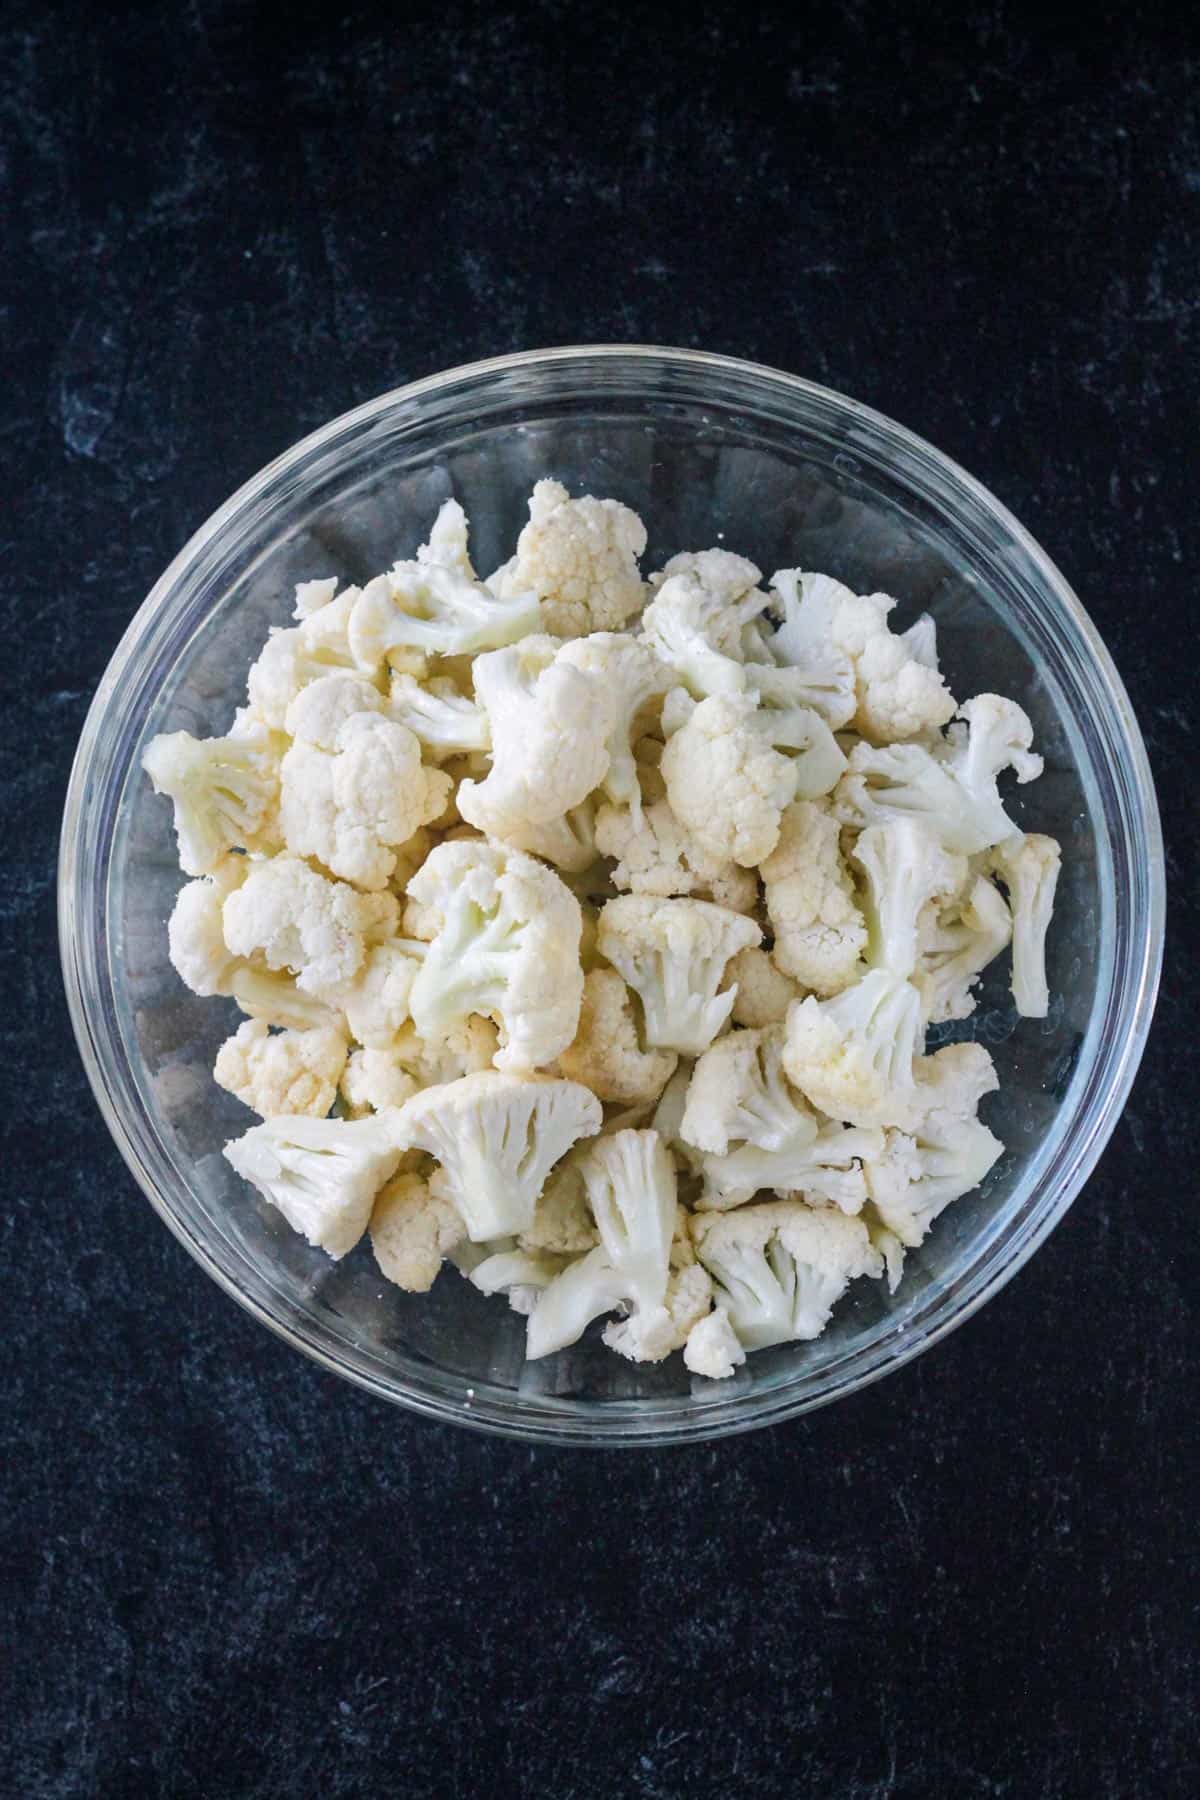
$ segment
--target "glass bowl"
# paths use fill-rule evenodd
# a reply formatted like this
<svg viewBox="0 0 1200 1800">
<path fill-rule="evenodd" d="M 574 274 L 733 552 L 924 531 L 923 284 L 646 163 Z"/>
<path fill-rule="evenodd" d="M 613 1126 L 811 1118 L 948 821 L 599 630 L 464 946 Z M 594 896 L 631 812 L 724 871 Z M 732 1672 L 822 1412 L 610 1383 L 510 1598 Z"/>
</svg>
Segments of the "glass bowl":
<svg viewBox="0 0 1200 1800">
<path fill-rule="evenodd" d="M 452 370 L 382 396 L 309 435 L 243 487 L 193 537 L 153 588 L 112 657 L 83 729 L 66 802 L 60 861 L 60 932 L 67 995 L 86 1070 L 115 1142 L 154 1208 L 213 1279 L 290 1343 L 373 1393 L 432 1417 L 544 1442 L 626 1445 L 704 1439 L 776 1422 L 853 1391 L 922 1352 L 992 1296 L 1036 1249 L 1083 1185 L 1116 1121 L 1144 1046 L 1160 964 L 1164 882 L 1159 822 L 1144 749 L 1125 691 L 1089 618 L 1051 561 L 989 492 L 926 443 L 868 408 L 801 379 L 718 355 L 619 345 L 529 352 Z M 331 574 L 356 583 L 415 548 L 440 502 L 453 493 L 467 506 L 477 567 L 488 570 L 509 554 L 532 482 L 544 475 L 633 505 L 649 528 L 648 570 L 677 550 L 726 543 L 766 569 L 801 564 L 898 597 L 900 627 L 927 609 L 937 622 L 943 667 L 960 699 L 986 689 L 1017 698 L 1031 715 L 1047 772 L 1012 799 L 1015 816 L 1062 839 L 1064 863 L 1048 958 L 1053 1005 L 1046 1021 L 1016 1020 L 1003 965 L 990 971 L 968 1030 L 992 1050 L 1002 1083 L 984 1115 L 1008 1148 L 981 1190 L 952 1206 L 908 1263 L 899 1293 L 858 1281 L 819 1341 L 759 1352 L 727 1383 L 689 1377 L 678 1355 L 654 1368 L 628 1364 L 589 1338 L 546 1362 L 523 1364 L 523 1320 L 446 1269 L 430 1296 L 409 1296 L 383 1281 L 365 1244 L 337 1265 L 307 1246 L 221 1159 L 221 1145 L 251 1122 L 244 1108 L 210 1079 L 215 1049 L 239 1017 L 231 1002 L 194 998 L 167 961 L 166 922 L 180 880 L 166 802 L 154 797 L 138 766 L 145 739 L 162 730 L 222 733 L 242 692 L 244 672 L 270 626 L 288 620 L 296 580 Z"/>
</svg>

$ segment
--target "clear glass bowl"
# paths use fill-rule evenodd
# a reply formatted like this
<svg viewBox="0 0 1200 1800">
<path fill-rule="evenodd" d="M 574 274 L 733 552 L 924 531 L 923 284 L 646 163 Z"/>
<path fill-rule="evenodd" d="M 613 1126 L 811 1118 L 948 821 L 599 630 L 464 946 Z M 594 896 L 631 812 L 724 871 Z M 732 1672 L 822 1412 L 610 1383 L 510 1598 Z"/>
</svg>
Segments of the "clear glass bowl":
<svg viewBox="0 0 1200 1800">
<path fill-rule="evenodd" d="M 925 1349 L 994 1294 L 1042 1241 L 1084 1183 L 1116 1121 L 1144 1046 L 1160 964 L 1164 879 L 1157 809 L 1139 730 L 1108 654 L 1070 587 L 1028 534 L 979 484 L 921 440 L 865 407 L 800 379 L 728 358 L 624 345 L 525 353 L 450 371 L 383 396 L 310 435 L 242 488 L 196 534 L 153 588 L 112 658 L 84 727 L 66 803 L 60 862 L 60 932 L 67 993 L 87 1073 L 117 1145 L 152 1205 L 213 1279 L 291 1344 L 374 1393 L 428 1415 L 533 1440 L 638 1445 L 713 1437 L 777 1421 L 857 1389 Z M 677 1356 L 658 1368 L 629 1365 L 589 1339 L 543 1364 L 522 1363 L 523 1321 L 447 1270 L 428 1296 L 408 1296 L 383 1281 L 365 1244 L 338 1265 L 311 1249 L 224 1164 L 221 1143 L 247 1126 L 245 1109 L 211 1082 L 213 1054 L 238 1017 L 231 1002 L 195 999 L 166 960 L 166 922 L 179 882 L 168 810 L 138 770 L 144 740 L 159 731 L 223 732 L 267 627 L 287 621 L 294 581 L 328 573 L 357 582 L 414 548 L 439 503 L 453 492 L 468 508 L 477 565 L 488 570 L 509 552 L 533 481 L 544 474 L 633 505 L 649 524 L 648 569 L 675 551 L 723 541 L 770 569 L 799 563 L 899 597 L 901 624 L 927 609 L 937 618 L 943 664 L 960 698 L 985 688 L 1017 698 L 1031 714 L 1047 773 L 1012 801 L 1018 817 L 1062 839 L 1065 862 L 1048 956 L 1053 1005 L 1047 1021 L 1016 1021 L 1003 968 L 991 971 L 970 1027 L 992 1050 L 1002 1082 L 986 1117 L 1009 1148 L 981 1191 L 951 1207 L 916 1254 L 894 1299 L 880 1282 L 858 1282 L 820 1341 L 757 1353 L 729 1383 L 691 1379 Z"/>
</svg>

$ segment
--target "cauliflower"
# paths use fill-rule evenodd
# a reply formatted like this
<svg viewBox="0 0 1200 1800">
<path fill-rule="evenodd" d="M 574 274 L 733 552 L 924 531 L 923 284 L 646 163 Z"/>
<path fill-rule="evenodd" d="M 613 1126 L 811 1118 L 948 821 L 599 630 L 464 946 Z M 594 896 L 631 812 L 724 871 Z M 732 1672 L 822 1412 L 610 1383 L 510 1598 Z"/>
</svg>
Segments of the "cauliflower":
<svg viewBox="0 0 1200 1800">
<path fill-rule="evenodd" d="M 396 865 L 396 849 L 440 814 L 452 789 L 448 775 L 422 765 L 420 743 L 408 729 L 372 712 L 356 712 L 338 727 L 334 754 L 298 737 L 281 761 L 280 820 L 285 843 L 293 856 L 314 856 L 335 875 L 369 890 L 383 890 Z"/>
<path fill-rule="evenodd" d="M 1061 865 L 1061 847 L 1055 839 L 1039 834 L 1027 834 L 1020 840 L 1007 840 L 993 851 L 992 866 L 1008 891 L 1012 928 L 1012 991 L 1019 1015 L 1042 1019 L 1048 1014 L 1049 996 L 1045 965 L 1045 937 L 1053 912 L 1055 893 Z"/>
<path fill-rule="evenodd" d="M 337 591 L 338 583 L 336 578 L 320 578 L 297 583 L 294 590 L 294 606 L 293 617 L 302 622 L 333 600 Z"/>
<path fill-rule="evenodd" d="M 223 901 L 222 920 L 225 944 L 236 957 L 261 955 L 270 969 L 293 971 L 299 987 L 318 996 L 352 980 L 362 966 L 368 937 L 381 938 L 394 926 L 397 909 L 395 897 L 384 894 L 361 894 L 343 883 L 325 878 L 295 856 L 281 855 L 253 865 L 245 880 Z"/>
<path fill-rule="evenodd" d="M 404 1146 L 395 1133 L 396 1116 L 389 1114 L 357 1122 L 287 1115 L 266 1120 L 224 1146 L 223 1154 L 237 1173 L 253 1184 L 309 1242 L 338 1260 L 356 1245 L 366 1228 L 377 1193 L 396 1169 Z"/>
<path fill-rule="evenodd" d="M 263 1020 L 247 1019 L 219 1049 L 213 1071 L 215 1081 L 265 1119 L 288 1113 L 324 1118 L 332 1106 L 346 1062 L 347 1046 L 344 1035 L 334 1027 L 271 1033 Z"/>
<path fill-rule="evenodd" d="M 641 607 L 645 593 L 637 563 L 646 546 L 646 531 L 637 515 L 617 501 L 586 496 L 572 500 L 566 488 L 554 480 L 538 481 L 529 500 L 529 521 L 519 536 L 515 558 L 491 578 L 490 584 L 499 595 L 530 592 L 540 601 L 544 628 L 566 639 L 620 630 Z"/>
<path fill-rule="evenodd" d="M 734 1030 L 707 1049 L 695 1063 L 680 1129 L 683 1139 L 700 1151 L 720 1156 L 728 1151 L 731 1140 L 750 1144 L 767 1151 L 797 1142 L 808 1145 L 817 1134 L 817 1124 L 803 1100 L 791 1090 L 782 1067 L 783 1030 L 779 1027 L 758 1031 Z"/>
<path fill-rule="evenodd" d="M 704 1155 L 698 1160 L 703 1186 L 694 1203 L 698 1210 L 726 1210 L 743 1205 L 758 1193 L 769 1189 L 781 1195 L 803 1197 L 808 1203 L 835 1206 L 848 1215 L 861 1211 L 869 1192 L 864 1171 L 866 1158 L 880 1154 L 884 1138 L 880 1129 L 846 1126 L 827 1120 L 810 1137 L 800 1129 L 777 1149 L 768 1150 L 751 1143 L 742 1144 L 723 1155 Z"/>
<path fill-rule="evenodd" d="M 545 1289 L 529 1321 L 526 1355 L 532 1360 L 575 1342 L 590 1321 L 622 1304 L 642 1315 L 642 1327 L 662 1328 L 670 1269 L 670 1254 L 677 1221 L 676 1181 L 672 1158 L 656 1131 L 625 1130 L 600 1139 L 579 1164 L 601 1243 L 569 1266 Z"/>
<path fill-rule="evenodd" d="M 387 1050 L 410 1017 L 410 994 L 428 946 L 412 940 L 388 938 L 368 946 L 356 975 L 351 981 L 326 994 L 344 1012 L 351 1035 L 360 1045 L 373 1049 Z"/>
<path fill-rule="evenodd" d="M 242 884 L 253 865 L 244 857 L 230 855 L 215 866 L 209 875 L 189 882 L 179 890 L 168 924 L 168 954 L 173 967 L 190 990 L 201 997 L 231 994 L 235 978 L 242 967 L 240 959 L 228 946 L 223 932 L 223 909 L 226 899 Z"/>
<path fill-rule="evenodd" d="M 894 1234 L 905 1248 L 920 1245 L 933 1222 L 952 1202 L 979 1185 L 1005 1148 L 979 1120 L 936 1108 L 922 1115 L 910 1132 L 891 1130 L 885 1132 L 885 1146 L 880 1156 L 865 1163 L 871 1200 L 883 1225 Z"/>
<path fill-rule="evenodd" d="M 799 663 L 775 666 L 770 641 L 757 626 L 752 628 L 745 646 L 747 656 L 746 679 L 747 689 L 756 693 L 762 705 L 781 709 L 802 708 L 815 712 L 830 730 L 840 730 L 852 720 L 857 704 L 854 666 L 849 657 L 835 650 L 811 648 Z"/>
<path fill-rule="evenodd" d="M 731 959 L 727 972 L 737 991 L 731 1017 L 734 1024 L 751 1028 L 759 1028 L 784 1023 L 790 1003 L 800 996 L 796 982 L 780 970 L 768 951 L 756 947 L 747 947 Z"/>
<path fill-rule="evenodd" d="M 794 1004 L 788 1015 L 783 1063 L 787 1075 L 815 1107 L 834 1118 L 865 1126 L 900 1123 L 914 1086 L 912 1066 L 922 1044 L 921 1002 L 913 985 L 882 970 L 871 970 L 862 980 L 831 999 L 820 1001 L 811 996 Z"/>
<path fill-rule="evenodd" d="M 588 1090 L 573 1082 L 486 1071 L 423 1090 L 403 1105 L 396 1126 L 403 1146 L 423 1150 L 441 1162 L 448 1187 L 473 1243 L 527 1231 L 533 1223 L 536 1203 L 549 1171 L 578 1138 L 598 1132 L 602 1117 L 600 1104 Z"/>
<path fill-rule="evenodd" d="M 409 886 L 410 897 L 423 907 L 432 908 L 442 921 L 409 994 L 412 1018 L 422 1038 L 437 1038 L 474 1012 L 494 1016 L 502 1028 L 503 1046 L 496 1059 L 499 1069 L 534 1069 L 554 1060 L 574 1040 L 584 988 L 579 955 L 582 919 L 579 903 L 553 872 L 523 854 L 480 842 L 443 844 L 433 851 Z"/>
<path fill-rule="evenodd" d="M 483 752 L 492 748 L 488 713 L 474 701 L 460 694 L 454 683 L 444 678 L 435 678 L 423 686 L 409 675 L 397 674 L 392 679 L 387 709 L 389 716 L 415 736 L 433 761 L 440 762 L 454 755 Z"/>
<path fill-rule="evenodd" d="M 347 604 L 357 600 L 357 589 L 347 589 L 344 594 L 315 612 L 298 627 L 273 631 L 247 675 L 247 695 L 251 713 L 256 720 L 276 731 L 284 731 L 288 709 L 301 691 L 308 685 L 341 669 L 353 671 L 356 662 L 340 629 Z"/>
<path fill-rule="evenodd" d="M 690 1372 L 713 1379 L 731 1378 L 737 1368 L 746 1362 L 746 1353 L 730 1323 L 725 1306 L 718 1306 L 698 1320 L 691 1330 L 684 1346 L 684 1363 Z"/>
<path fill-rule="evenodd" d="M 603 1101 L 626 1105 L 657 1098 L 676 1068 L 677 1056 L 671 1051 L 640 1048 L 629 988 L 614 969 L 595 968 L 585 976 L 577 1036 L 557 1060 L 564 1075 L 587 1086 Z"/>
<path fill-rule="evenodd" d="M 498 1251 L 486 1256 L 467 1271 L 470 1282 L 486 1295 L 505 1294 L 513 1311 L 526 1315 L 533 1313 L 542 1292 L 567 1266 L 567 1258 L 544 1253 L 533 1253 L 520 1248 Z"/>
<path fill-rule="evenodd" d="M 241 1011 L 249 1017 L 270 1025 L 301 1032 L 334 1028 L 344 1037 L 350 1034 L 343 1012 L 325 999 L 300 990 L 290 975 L 266 969 L 239 959 L 235 963 L 229 987 Z"/>
<path fill-rule="evenodd" d="M 967 879 L 967 858 L 944 850 L 929 829 L 918 820 L 902 817 L 885 826 L 871 826 L 859 834 L 852 856 L 866 876 L 863 910 L 868 936 L 865 959 L 869 967 L 885 969 L 906 981 L 913 975 L 919 952 L 918 922 L 924 907 L 955 894 Z"/>
<path fill-rule="evenodd" d="M 662 570 L 651 575 L 648 584 L 657 592 L 672 577 L 689 576 L 722 609 L 734 608 L 752 594 L 761 578 L 761 570 L 748 559 L 719 546 L 703 551 L 678 553 L 665 564 Z M 753 593 L 754 611 L 744 615 L 739 624 L 768 605 L 769 595 Z M 727 641 L 734 641 L 727 631 Z"/>
<path fill-rule="evenodd" d="M 692 1230 L 697 1256 L 713 1278 L 716 1303 L 724 1309 L 739 1342 L 748 1352 L 779 1343 L 817 1338 L 828 1322 L 834 1306 L 854 1278 L 878 1274 L 883 1262 L 862 1222 L 836 1212 L 812 1210 L 794 1199 L 693 1217 Z"/>
<path fill-rule="evenodd" d="M 688 1215 L 678 1207 L 676 1230 L 671 1247 L 667 1285 L 661 1306 L 647 1310 L 636 1307 L 604 1327 L 603 1340 L 608 1347 L 632 1362 L 659 1363 L 674 1351 L 684 1348 L 697 1324 L 711 1311 L 713 1289 L 709 1272 L 697 1261 L 688 1233 Z"/>
<path fill-rule="evenodd" d="M 672 811 L 686 832 L 712 857 L 753 868 L 769 856 L 777 843 L 782 812 L 796 794 L 797 764 L 774 748 L 762 713 L 751 695 L 712 696 L 696 705 L 689 718 L 668 740 L 662 759 L 662 770 Z"/>
<path fill-rule="evenodd" d="M 231 849 L 256 847 L 270 815 L 277 791 L 278 773 L 266 726 L 252 725 L 242 736 L 197 740 L 184 730 L 154 737 L 143 752 L 142 764 L 156 792 L 172 799 L 180 866 L 190 876 L 210 874 Z"/>
<path fill-rule="evenodd" d="M 444 1260 L 464 1238 L 463 1221 L 450 1196 L 437 1183 L 414 1172 L 399 1172 L 379 1192 L 369 1219 L 371 1246 L 380 1271 L 389 1281 L 410 1292 L 425 1293 L 432 1287 Z"/>
<path fill-rule="evenodd" d="M 570 1256 L 581 1254 L 593 1248 L 598 1241 L 598 1232 L 591 1213 L 581 1169 L 581 1159 L 588 1151 L 586 1145 L 573 1149 L 553 1169 L 537 1201 L 531 1225 L 517 1236 L 519 1247 L 531 1253 Z"/>
<path fill-rule="evenodd" d="M 987 693 L 967 702 L 960 710 L 947 738 L 932 751 L 918 744 L 897 744 L 878 749 L 863 742 L 851 751 L 848 770 L 835 791 L 835 810 L 843 821 L 855 827 L 885 823 L 903 814 L 923 820 L 947 848 L 970 855 L 1020 834 L 1004 810 L 996 782 L 1001 770 L 1011 766 L 1022 784 L 1040 774 L 1043 760 L 1031 751 L 1032 726 L 1019 705 Z"/>
<path fill-rule="evenodd" d="M 783 662 L 802 664 L 806 656 L 831 650 L 849 658 L 854 667 L 856 702 L 853 723 L 865 738 L 883 743 L 912 738 L 945 725 L 954 713 L 955 703 L 936 668 L 915 655 L 909 642 L 891 632 L 885 621 L 896 602 L 884 594 L 858 596 L 830 577 L 783 569 L 773 577 L 773 595 L 784 619 L 770 646 Z"/>
<path fill-rule="evenodd" d="M 595 841 L 599 853 L 617 860 L 611 876 L 614 887 L 663 897 L 697 895 L 738 913 L 754 910 L 759 889 L 754 874 L 732 862 L 712 855 L 684 829 L 665 798 L 638 809 L 602 805 L 596 812 Z"/>
<path fill-rule="evenodd" d="M 371 1113 L 400 1107 L 418 1091 L 418 1081 L 400 1064 L 393 1050 L 359 1047 L 350 1054 L 340 1079 L 339 1094 L 347 1116 L 360 1119 Z"/>
<path fill-rule="evenodd" d="M 932 1055 L 919 1057 L 914 1064 L 914 1092 L 910 1104 L 909 1119 L 920 1118 L 932 1111 L 948 1112 L 959 1117 L 974 1117 L 983 1097 L 998 1089 L 999 1082 L 991 1056 L 984 1046 L 973 1041 L 946 1045 Z"/>
<path fill-rule="evenodd" d="M 609 758 L 607 770 L 602 779 L 603 790 L 611 803 L 641 809 L 641 791 L 632 743 L 639 719 L 651 702 L 665 695 L 673 684 L 673 676 L 645 642 L 626 634 L 599 633 L 565 644 L 555 660 L 557 664 L 573 667 L 597 678 L 607 693 L 611 710 L 611 722 L 606 743 Z"/>
<path fill-rule="evenodd" d="M 442 504 L 431 529 L 428 542 L 417 549 L 417 561 L 422 564 L 443 566 L 455 570 L 469 581 L 477 580 L 468 551 L 469 529 L 465 511 L 459 502 L 452 498 Z"/>
<path fill-rule="evenodd" d="M 369 672 L 377 670 L 383 658 L 398 648 L 417 650 L 428 655 L 453 656 L 508 646 L 541 628 L 542 620 L 535 594 L 519 586 L 510 587 L 503 598 L 446 562 L 400 562 L 367 584 L 355 602 L 349 618 L 348 641 L 355 665 Z"/>
<path fill-rule="evenodd" d="M 378 688 L 363 676 L 342 671 L 321 676 L 300 690 L 289 703 L 285 717 L 285 731 L 290 738 L 329 751 L 337 750 L 342 727 L 351 719 L 364 713 L 383 714 L 384 700 Z"/>
<path fill-rule="evenodd" d="M 548 825 L 582 802 L 604 778 L 610 762 L 607 741 L 614 719 L 613 700 L 599 676 L 558 660 L 552 640 L 537 638 L 478 659 L 475 666 L 476 692 L 488 715 L 493 747 L 491 769 L 485 781 L 463 780 L 458 791 L 458 809 L 465 820 L 494 837 L 532 825 Z"/>
<path fill-rule="evenodd" d="M 1006 902 L 992 883 L 982 876 L 975 879 L 967 891 L 941 910 L 931 903 L 922 916 L 918 941 L 918 959 L 913 981 L 921 999 L 923 1017 L 928 1024 L 967 1018 L 975 1009 L 976 1001 L 971 989 L 980 974 L 1008 944 L 1013 923 Z"/>
<path fill-rule="evenodd" d="M 589 798 L 551 822 L 535 824 L 506 815 L 500 822 L 503 829 L 494 833 L 509 847 L 552 863 L 565 874 L 582 875 L 593 869 L 598 859 L 595 831 L 595 808 Z"/>
<path fill-rule="evenodd" d="M 821 997 L 831 997 L 854 980 L 867 939 L 866 927 L 854 899 L 851 878 L 840 856 L 838 823 L 826 809 L 810 801 L 796 801 L 783 813 L 777 847 L 761 866 L 767 912 L 775 934 L 772 955 L 778 969 Z"/>
<path fill-rule="evenodd" d="M 718 993 L 729 959 L 739 950 L 761 941 L 761 931 L 754 922 L 718 906 L 692 899 L 653 900 L 642 896 L 622 896 L 607 903 L 600 912 L 598 950 L 639 994 L 644 1008 L 646 1041 L 649 1046 L 696 1056 L 706 1049 L 727 1021 L 735 999 L 733 989 Z"/>
</svg>

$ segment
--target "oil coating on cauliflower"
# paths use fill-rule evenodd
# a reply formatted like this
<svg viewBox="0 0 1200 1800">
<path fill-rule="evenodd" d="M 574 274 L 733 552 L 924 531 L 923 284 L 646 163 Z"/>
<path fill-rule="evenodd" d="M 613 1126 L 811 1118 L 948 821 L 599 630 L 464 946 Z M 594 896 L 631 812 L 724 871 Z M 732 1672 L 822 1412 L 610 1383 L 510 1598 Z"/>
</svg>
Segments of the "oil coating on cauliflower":
<svg viewBox="0 0 1200 1800">
<path fill-rule="evenodd" d="M 347 1059 L 347 1042 L 341 1031 L 333 1027 L 272 1033 L 264 1021 L 249 1019 L 219 1049 L 213 1071 L 215 1081 L 265 1119 L 284 1114 L 303 1114 L 324 1118 L 332 1107 Z"/>
<path fill-rule="evenodd" d="M 489 584 L 500 597 L 515 593 L 532 593 L 541 604 L 542 628 L 566 639 L 591 633 L 620 631 L 642 605 L 645 591 L 637 563 L 646 546 L 646 530 L 637 515 L 618 501 L 587 496 L 571 499 L 566 488 L 552 479 L 537 482 L 529 501 L 529 519 L 518 539 L 515 557 L 492 577 Z"/>
<path fill-rule="evenodd" d="M 809 801 L 796 801 L 782 815 L 778 845 L 761 866 L 767 913 L 774 931 L 773 960 L 780 970 L 820 997 L 831 997 L 853 982 L 867 939 L 866 926 L 856 903 L 850 874 L 840 856 L 838 823 L 824 807 Z"/>
</svg>

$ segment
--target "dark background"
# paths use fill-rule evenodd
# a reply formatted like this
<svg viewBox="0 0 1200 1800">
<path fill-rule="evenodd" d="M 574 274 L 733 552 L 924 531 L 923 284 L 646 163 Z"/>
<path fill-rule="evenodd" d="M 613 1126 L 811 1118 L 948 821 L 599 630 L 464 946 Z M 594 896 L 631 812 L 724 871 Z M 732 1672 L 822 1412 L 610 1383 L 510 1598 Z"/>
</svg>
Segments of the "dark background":
<svg viewBox="0 0 1200 1800">
<path fill-rule="evenodd" d="M 0 1497 L 0 1791 L 6 1796 L 583 1796 L 1158 1797 L 1197 1791 L 1196 1153 L 1196 438 L 1200 375 L 1200 39 L 1174 34 L 1157 8 L 1093 7 L 1079 28 L 1053 8 L 720 7 L 317 7 L 33 5 L 0 7 L 0 532 L 3 1037 L 9 1070 L 1 1201 L 6 1439 Z M 54 844 L 69 761 L 91 692 L 128 618 L 165 562 L 230 490 L 307 430 L 378 391 L 462 360 L 539 344 L 632 338 L 736 352 L 812 376 L 892 414 L 969 466 L 1031 527 L 1081 591 L 1125 675 L 1150 745 L 1168 833 L 1172 944 L 1156 1030 L 1130 1105 L 1089 1187 L 1032 1265 L 978 1318 L 920 1362 L 835 1409 L 754 1437 L 686 1451 L 592 1455 L 525 1448 L 429 1426 L 344 1387 L 270 1337 L 205 1280 L 149 1212 L 107 1138 L 80 1071 L 61 1000 L 53 921 Z"/>
</svg>

